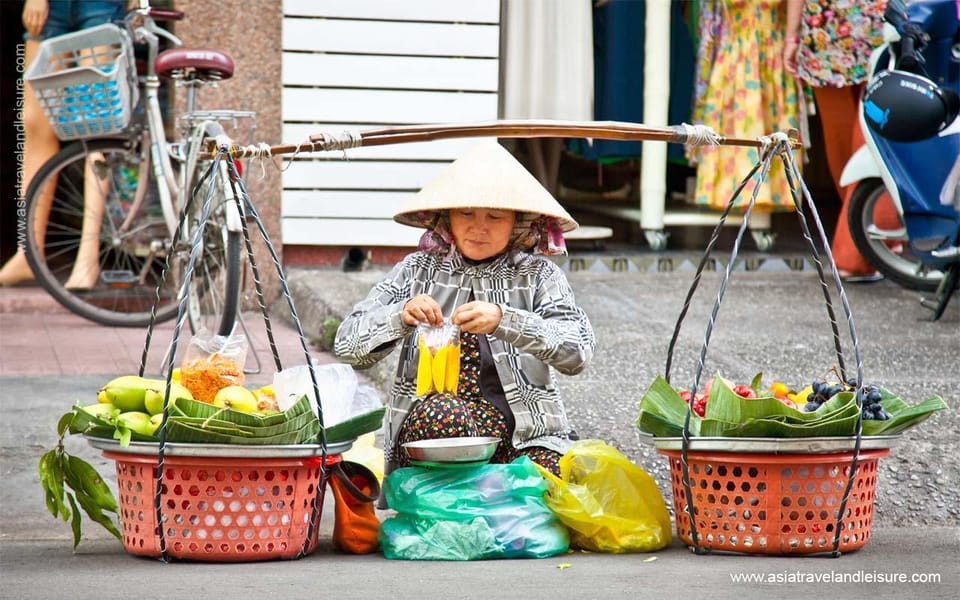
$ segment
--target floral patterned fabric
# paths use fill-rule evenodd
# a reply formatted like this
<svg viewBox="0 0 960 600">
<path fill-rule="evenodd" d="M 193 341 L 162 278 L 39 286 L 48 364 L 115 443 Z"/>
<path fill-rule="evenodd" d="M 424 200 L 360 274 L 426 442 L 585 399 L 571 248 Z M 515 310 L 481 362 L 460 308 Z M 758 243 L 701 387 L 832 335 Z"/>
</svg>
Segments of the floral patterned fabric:
<svg viewBox="0 0 960 600">
<path fill-rule="evenodd" d="M 883 14 L 887 0 L 809 0 L 804 3 L 804 12 L 801 19 L 799 33 L 800 41 L 797 58 L 797 67 L 799 78 L 812 87 L 841 87 L 857 84 L 866 80 L 870 56 L 873 50 L 882 43 Z"/>
<path fill-rule="evenodd" d="M 481 352 L 477 335 L 461 331 L 460 338 L 461 367 L 456 395 L 447 393 L 435 394 L 423 399 L 413 407 L 402 424 L 399 437 L 400 444 L 418 440 L 457 437 L 490 436 L 502 438 L 491 461 L 495 463 L 508 463 L 521 455 L 525 455 L 535 462 L 559 476 L 559 463 L 560 453 L 543 447 L 532 447 L 518 450 L 511 445 L 511 434 L 506 417 L 494 404 L 483 398 L 480 385 Z M 400 461 L 400 466 L 406 466 L 410 463 L 404 453 Z"/>
<path fill-rule="evenodd" d="M 711 127 L 721 135 L 731 137 L 755 138 L 800 127 L 797 83 L 784 69 L 782 55 L 786 3 L 779 0 L 704 0 L 701 13 L 696 93 L 693 120 Z M 698 164 L 695 204 L 719 210 L 725 207 L 743 178 L 759 160 L 759 149 L 731 146 L 691 148 L 689 158 Z M 782 211 L 794 208 L 783 167 L 776 158 L 765 181 L 758 193 L 756 207 L 758 211 Z M 736 208 L 745 208 L 760 179 L 758 172 L 737 199 Z M 794 156 L 798 164 L 802 162 L 799 156 Z"/>
</svg>

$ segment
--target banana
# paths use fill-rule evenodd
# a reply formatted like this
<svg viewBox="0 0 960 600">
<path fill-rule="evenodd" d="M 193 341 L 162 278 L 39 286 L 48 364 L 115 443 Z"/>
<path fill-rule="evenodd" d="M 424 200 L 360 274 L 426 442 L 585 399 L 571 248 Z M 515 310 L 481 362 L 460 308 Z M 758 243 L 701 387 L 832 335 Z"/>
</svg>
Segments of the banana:
<svg viewBox="0 0 960 600">
<path fill-rule="evenodd" d="M 135 411 L 153 414 L 162 410 L 162 401 L 167 381 L 160 379 L 151 379 L 138 376 L 128 375 L 118 377 L 107 383 L 98 393 L 98 402 L 112 404 L 123 412 Z M 181 384 L 171 381 L 171 401 L 182 397 L 193 399 L 192 394 Z M 148 411 L 147 401 L 149 398 L 151 406 L 155 411 Z M 148 398 L 148 391 L 152 392 Z"/>
</svg>

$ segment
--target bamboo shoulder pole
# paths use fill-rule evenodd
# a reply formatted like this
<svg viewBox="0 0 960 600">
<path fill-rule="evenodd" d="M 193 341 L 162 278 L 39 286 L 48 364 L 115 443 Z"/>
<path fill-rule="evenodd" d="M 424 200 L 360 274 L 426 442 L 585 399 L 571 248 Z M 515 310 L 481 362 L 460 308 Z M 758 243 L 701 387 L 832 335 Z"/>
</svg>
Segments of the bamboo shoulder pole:
<svg viewBox="0 0 960 600">
<path fill-rule="evenodd" d="M 761 138 L 753 139 L 720 136 L 707 127 L 686 125 L 657 127 L 636 123 L 609 121 L 594 122 L 539 120 L 498 120 L 497 121 L 457 124 L 430 124 L 392 127 L 377 129 L 335 132 L 323 132 L 310 136 L 309 140 L 296 144 L 241 146 L 231 146 L 231 155 L 237 158 L 274 156 L 286 154 L 299 154 L 308 152 L 337 151 L 360 147 L 429 141 L 454 138 L 490 137 L 505 138 L 536 138 L 540 137 L 659 141 L 692 145 L 727 145 L 761 147 L 768 142 Z M 785 133 L 793 149 L 800 145 L 795 129 Z M 209 153 L 201 158 L 210 158 Z"/>
</svg>

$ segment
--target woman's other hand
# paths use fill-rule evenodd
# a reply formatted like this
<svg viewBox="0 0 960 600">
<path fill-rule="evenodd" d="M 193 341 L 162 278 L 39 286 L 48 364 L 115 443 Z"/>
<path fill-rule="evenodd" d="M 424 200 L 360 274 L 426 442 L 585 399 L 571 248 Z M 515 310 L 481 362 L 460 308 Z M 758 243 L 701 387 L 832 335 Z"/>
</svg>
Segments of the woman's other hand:
<svg viewBox="0 0 960 600">
<path fill-rule="evenodd" d="M 474 334 L 488 334 L 493 332 L 499 325 L 502 318 L 502 311 L 499 305 L 480 301 L 473 301 L 459 307 L 452 313 L 451 322 L 458 325 L 462 331 Z"/>
<path fill-rule="evenodd" d="M 405 304 L 401 314 L 401 317 L 404 323 L 411 327 L 415 327 L 421 323 L 427 323 L 434 326 L 439 326 L 443 324 L 443 317 L 441 308 L 437 302 L 430 296 L 426 294 L 422 294 L 412 298 Z"/>
<path fill-rule="evenodd" d="M 40 33 L 48 17 L 49 11 L 48 0 L 26 0 L 22 14 L 22 21 L 27 34 L 32 37 L 37 37 Z"/>
<path fill-rule="evenodd" d="M 783 61 L 786 72 L 793 77 L 797 78 L 797 63 L 799 43 L 799 38 L 795 36 L 790 36 L 785 39 L 783 53 Z"/>
</svg>

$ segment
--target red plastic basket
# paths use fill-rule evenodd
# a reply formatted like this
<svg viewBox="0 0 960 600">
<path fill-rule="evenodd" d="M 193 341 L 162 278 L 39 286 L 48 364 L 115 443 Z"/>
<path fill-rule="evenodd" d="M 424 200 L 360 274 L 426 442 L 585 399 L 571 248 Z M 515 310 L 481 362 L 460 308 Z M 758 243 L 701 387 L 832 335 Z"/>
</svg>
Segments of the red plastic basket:
<svg viewBox="0 0 960 600">
<path fill-rule="evenodd" d="M 687 457 L 690 485 L 700 547 L 712 550 L 774 555 L 807 554 L 832 551 L 841 501 L 849 480 L 853 452 L 826 454 L 762 454 L 689 451 Z M 843 516 L 843 529 L 838 550 L 844 552 L 859 549 L 869 541 L 873 515 L 878 459 L 889 454 L 889 449 L 860 451 L 853 483 Z M 694 546 L 687 507 L 680 450 L 657 450 L 669 458 L 673 501 L 678 536 L 690 546 Z"/>
<path fill-rule="evenodd" d="M 216 562 L 251 561 L 295 558 L 303 548 L 309 529 L 312 502 L 320 484 L 321 505 L 326 486 L 320 479 L 320 457 L 284 458 L 224 458 L 165 456 L 163 487 L 161 495 L 162 515 L 167 555 L 172 558 Z M 161 556 L 156 518 L 155 499 L 158 460 L 156 456 L 105 451 L 103 456 L 116 461 L 120 514 L 124 547 L 130 554 L 152 557 Z M 317 544 L 317 526 L 307 549 L 311 553 Z M 327 455 L 327 465 L 340 462 L 340 455 Z"/>
</svg>

